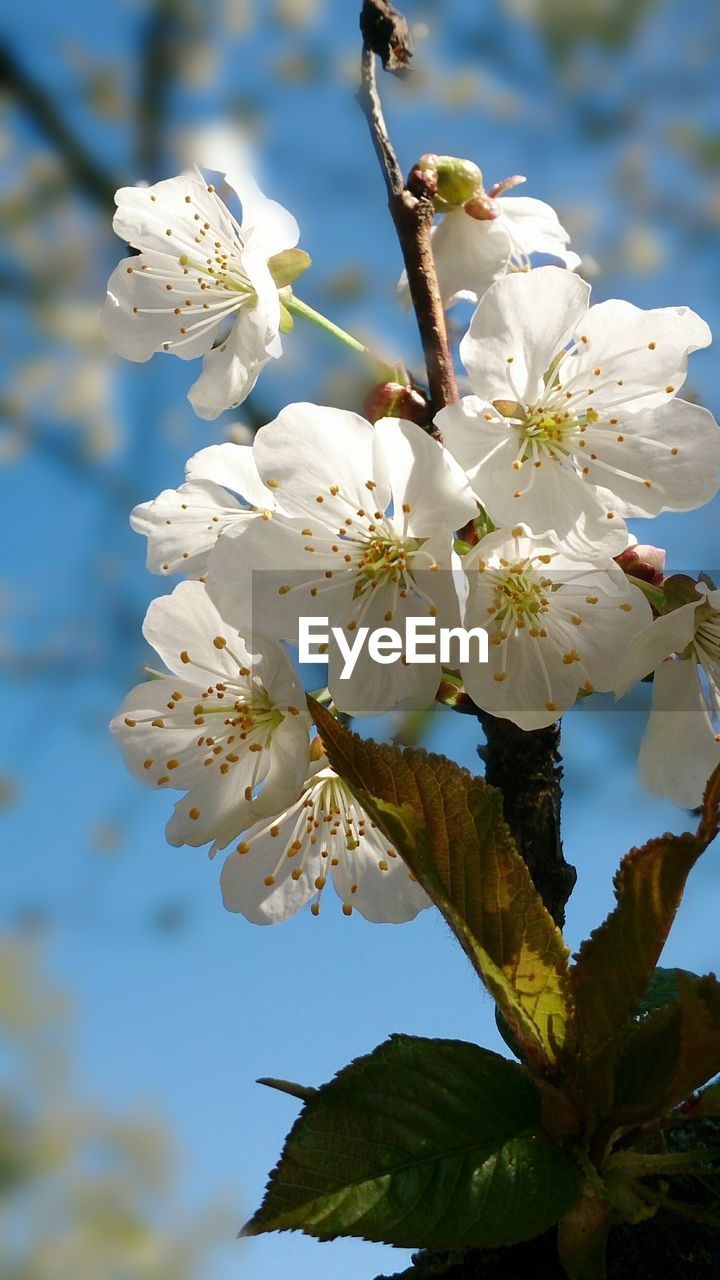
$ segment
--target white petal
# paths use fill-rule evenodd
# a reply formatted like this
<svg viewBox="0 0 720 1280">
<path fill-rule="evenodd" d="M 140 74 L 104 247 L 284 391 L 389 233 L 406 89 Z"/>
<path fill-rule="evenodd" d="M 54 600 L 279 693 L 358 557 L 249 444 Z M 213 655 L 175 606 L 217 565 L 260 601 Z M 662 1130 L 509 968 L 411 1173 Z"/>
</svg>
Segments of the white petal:
<svg viewBox="0 0 720 1280">
<path fill-rule="evenodd" d="M 501 211 L 500 218 L 510 237 L 514 255 L 526 258 L 537 252 L 559 258 L 567 268 L 575 268 L 580 262 L 578 255 L 567 249 L 570 238 L 569 234 L 561 224 L 554 209 L 545 202 L 526 196 L 501 196 L 498 201 Z"/>
<path fill-rule="evenodd" d="M 581 681 L 574 666 L 565 666 L 556 647 L 549 639 L 532 638 L 527 631 L 520 631 L 501 646 L 490 645 L 488 664 L 473 662 L 460 666 L 464 684 L 474 702 L 483 709 L 503 718 L 509 719 L 526 731 L 547 726 L 559 718 L 575 701 Z M 471 596 L 471 603 L 466 616 L 466 627 L 487 625 L 487 614 Z"/>
<path fill-rule="evenodd" d="M 227 172 L 227 180 L 240 198 L 242 206 L 242 230 L 254 244 L 261 249 L 267 258 L 297 245 L 300 233 L 297 222 L 293 215 L 280 204 L 264 195 L 253 176 L 247 170 L 241 171 L 235 170 Z"/>
<path fill-rule="evenodd" d="M 716 738 L 703 696 L 695 661 L 669 661 L 661 664 L 655 673 L 652 705 L 646 735 L 639 752 L 639 773 L 644 786 L 652 793 L 660 795 L 685 808 L 695 808 L 701 804 L 704 788 L 711 773 L 720 762 L 720 743 Z"/>
<path fill-rule="evenodd" d="M 607 568 L 598 568 L 561 587 L 552 598 L 556 629 L 561 616 L 564 623 L 563 635 L 568 651 L 573 650 L 580 656 L 583 675 L 595 691 L 609 691 L 616 686 L 618 668 L 628 648 L 652 621 L 652 611 L 641 590 L 629 582 L 622 570 L 612 564 Z M 589 604 L 587 600 L 596 600 L 596 604 Z"/>
<path fill-rule="evenodd" d="M 590 287 L 573 273 L 554 267 L 542 267 L 531 271 L 514 273 L 496 281 L 482 297 L 460 346 L 460 354 L 475 393 L 484 400 L 517 400 L 526 405 L 537 403 L 543 389 L 543 375 L 566 344 L 587 311 Z"/>
<path fill-rule="evenodd" d="M 612 299 L 591 307 L 586 316 L 579 319 L 574 335 L 577 345 L 577 354 L 568 356 L 557 372 L 564 388 L 572 377 L 571 389 L 579 394 L 572 407 L 576 413 L 589 406 L 602 413 L 606 407 L 616 406 L 631 412 L 643 410 L 663 404 L 682 386 L 687 374 L 687 356 L 693 351 L 710 345 L 711 335 L 708 325 L 688 307 L 666 308 L 645 311 L 625 301 Z M 591 400 L 582 395 L 592 387 L 594 392 Z"/>
<path fill-rule="evenodd" d="M 207 580 L 208 589 L 224 616 L 232 616 L 242 630 L 253 629 L 287 640 L 296 640 L 299 616 L 320 617 L 328 614 L 338 594 L 345 600 L 351 598 L 354 578 L 347 571 L 341 555 L 322 550 L 330 540 L 316 514 L 312 532 L 322 532 L 317 551 L 311 553 L 305 549 L 316 544 L 302 532 L 309 527 L 306 520 L 290 520 L 278 514 L 267 520 L 252 520 L 225 535 L 214 548 L 209 561 Z"/>
<path fill-rule="evenodd" d="M 208 189 L 208 185 L 195 172 L 162 181 L 150 187 L 125 187 L 117 191 L 115 197 L 117 207 L 112 228 L 120 238 L 141 251 L 154 251 L 161 254 L 185 255 L 202 260 L 206 257 L 214 239 L 219 239 L 227 246 L 238 246 L 237 225 L 222 201 Z"/>
<path fill-rule="evenodd" d="M 102 318 L 104 333 L 112 349 L 124 358 L 141 362 L 147 361 L 156 351 L 169 350 L 184 359 L 193 359 L 208 352 L 217 335 L 218 327 L 230 312 L 213 310 L 208 313 L 202 310 L 208 296 L 193 275 L 185 277 L 175 258 L 156 253 L 122 260 L 110 277 Z"/>
<path fill-rule="evenodd" d="M 205 480 L 221 486 L 235 494 L 247 504 L 260 510 L 271 510 L 275 505 L 272 493 L 263 485 L 258 473 L 252 446 L 229 443 L 211 445 L 194 454 L 186 463 L 186 473 L 188 480 Z"/>
<path fill-rule="evenodd" d="M 407 866 L 396 851 L 390 847 L 380 831 L 371 827 L 368 819 L 366 834 L 353 854 L 339 860 L 339 864 L 332 872 L 333 883 L 339 897 L 369 921 L 375 923 L 402 923 L 414 919 L 420 911 L 432 905 L 430 900 L 411 875 Z"/>
<path fill-rule="evenodd" d="M 339 710 L 352 715 L 382 714 L 400 707 L 423 708 L 432 705 L 441 677 L 441 666 L 438 658 L 429 663 L 405 664 L 399 658 L 390 664 L 377 663 L 371 656 L 366 642 L 352 672 L 346 679 L 340 678 L 344 662 L 333 641 L 330 645 L 328 686 Z M 360 626 L 369 627 L 370 633 L 384 627 L 392 628 L 404 639 L 406 617 L 429 616 L 429 606 L 411 595 L 403 600 L 396 597 L 389 583 L 372 592 L 367 600 L 347 600 L 347 611 L 360 617 Z M 344 626 L 348 620 L 347 613 L 343 616 L 337 611 L 330 616 L 330 626 Z M 356 630 L 345 632 L 347 642 L 352 643 L 357 634 Z M 392 611 L 392 615 L 387 622 L 384 617 Z"/>
<path fill-rule="evenodd" d="M 253 666 L 252 658 L 244 641 L 219 613 L 201 582 L 189 581 L 179 583 L 171 594 L 152 600 L 143 625 L 143 634 L 171 672 L 197 682 L 203 687 L 218 680 L 237 675 L 238 661 L 249 667 Z M 218 637 L 227 639 L 227 646 L 217 647 L 214 642 Z"/>
<path fill-rule="evenodd" d="M 497 526 L 527 524 L 538 536 L 551 526 L 559 537 L 567 537 L 574 530 L 582 530 L 585 538 L 605 544 L 611 530 L 615 530 L 618 543 L 623 544 L 624 524 L 618 513 L 609 518 L 605 501 L 577 473 L 574 466 L 544 458 L 537 467 L 531 458 L 515 467 L 522 444 L 518 433 L 489 406 L 475 397 L 468 397 L 442 410 L 435 418 L 448 447 L 467 472 L 474 492 Z"/>
<path fill-rule="evenodd" d="M 668 510 L 691 510 L 702 506 L 718 493 L 720 465 L 720 429 L 711 414 L 703 408 L 679 399 L 674 399 L 656 408 L 625 416 L 616 427 L 609 429 L 598 425 L 587 429 L 587 450 L 588 482 L 605 485 L 621 499 L 623 513 L 629 517 L 652 516 Z M 591 452 L 597 455 L 597 462 L 592 461 Z"/>
<path fill-rule="evenodd" d="M 467 396 L 439 411 L 434 420 L 443 435 L 444 444 L 466 473 L 477 496 L 484 487 L 483 466 L 491 458 L 496 458 L 507 468 L 511 468 L 518 451 L 518 437 L 514 430 L 489 403 L 475 396 Z"/>
<path fill-rule="evenodd" d="M 269 835 L 263 840 L 257 840 L 247 854 L 232 853 L 225 861 L 221 876 L 221 886 L 225 909 L 242 914 L 253 924 L 272 924 L 282 922 L 294 914 L 316 894 L 313 872 L 320 873 L 319 854 L 316 860 L 317 866 L 312 862 L 299 880 L 292 880 L 293 862 L 286 857 L 278 866 L 278 859 L 282 849 L 283 827 L 281 835 L 273 840 Z M 265 884 L 265 878 L 273 876 L 271 885 Z"/>
<path fill-rule="evenodd" d="M 223 531 L 249 519 L 256 518 L 255 514 L 243 506 L 226 490 L 211 482 L 197 480 L 180 486 L 178 490 L 165 490 L 156 499 L 133 508 L 130 519 L 133 529 L 148 538 L 147 567 L 153 573 L 181 572 L 197 578 L 206 572 L 209 553 Z"/>
<path fill-rule="evenodd" d="M 180 769 L 166 770 L 167 759 L 184 760 L 188 754 L 194 752 L 198 731 L 194 723 L 192 708 L 196 699 L 196 686 L 175 676 L 158 679 L 150 679 L 131 690 L 109 727 L 120 744 L 127 768 L 137 780 L 148 786 L 158 786 L 158 777 L 167 776 L 167 782 L 162 784 L 176 788 L 183 786 L 179 779 Z M 172 698 L 174 692 L 182 693 L 179 702 Z M 177 704 L 172 712 L 168 710 L 168 702 Z"/>
<path fill-rule="evenodd" d="M 510 237 L 501 220 L 479 221 L 459 210 L 445 215 L 433 230 L 432 243 L 441 294 L 446 309 L 460 300 L 477 301 L 494 280 L 505 273 L 511 251 Z"/>
<path fill-rule="evenodd" d="M 400 520 L 402 511 L 407 518 L 401 522 L 410 536 L 426 537 L 444 528 L 449 532 L 457 530 L 477 514 L 477 505 L 468 484 L 467 477 L 451 455 L 418 425 L 395 418 L 386 418 L 375 423 L 376 454 L 380 449 L 389 478 L 396 519 Z"/>
<path fill-rule="evenodd" d="M 692 602 L 658 618 L 639 635 L 621 656 L 615 690 L 617 697 L 623 696 L 631 686 L 651 672 L 659 668 L 665 659 L 673 653 L 682 653 L 694 636 L 696 621 L 696 611 L 702 601 L 699 597 L 697 603 Z"/>
<path fill-rule="evenodd" d="M 386 510 L 390 500 L 389 484 L 384 469 L 374 454 L 374 432 L 370 423 L 355 413 L 306 403 L 288 405 L 271 423 L 260 429 L 255 439 L 254 452 L 261 479 L 272 488 L 277 500 L 289 516 L 321 517 L 324 523 L 337 527 L 359 508 Z"/>
<path fill-rule="evenodd" d="M 267 337 L 264 317 L 257 311 L 251 312 L 244 309 L 239 315 L 227 340 L 204 357 L 202 374 L 189 390 L 188 397 L 197 415 L 206 420 L 213 420 L 226 409 L 236 407 L 245 400 L 252 390 L 261 371 L 271 358 L 267 353 Z"/>
<path fill-rule="evenodd" d="M 223 776 L 212 766 L 184 796 L 177 801 L 172 815 L 166 826 L 165 832 L 168 843 L 175 847 L 186 845 L 198 848 L 213 841 L 214 848 L 223 849 L 243 831 L 253 819 L 254 803 L 246 798 L 245 790 L 248 782 L 250 760 L 243 756 L 242 763 Z"/>
</svg>

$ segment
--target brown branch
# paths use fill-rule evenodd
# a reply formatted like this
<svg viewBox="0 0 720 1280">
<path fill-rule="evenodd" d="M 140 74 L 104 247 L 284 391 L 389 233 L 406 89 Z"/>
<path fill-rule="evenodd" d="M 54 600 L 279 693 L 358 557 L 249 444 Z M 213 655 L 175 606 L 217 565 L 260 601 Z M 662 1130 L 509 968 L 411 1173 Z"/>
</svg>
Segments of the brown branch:
<svg viewBox="0 0 720 1280">
<path fill-rule="evenodd" d="M 360 22 L 363 39 L 362 74 L 359 100 L 365 114 L 386 186 L 389 206 L 403 254 L 412 301 L 424 349 L 432 405 L 434 412 L 459 399 L 432 249 L 431 231 L 434 215 L 432 179 L 416 168 L 411 175 L 411 189 L 405 182 L 389 136 L 376 83 L 375 56 L 379 56 L 385 68 L 400 74 L 407 73 L 411 52 L 407 22 L 387 0 L 364 0 Z M 562 774 L 558 724 L 527 734 L 510 722 L 477 711 L 488 745 L 480 750 L 486 764 L 486 779 L 502 791 L 506 819 L 546 906 L 560 925 L 564 919 L 564 908 L 575 881 L 575 871 L 564 859 L 560 835 L 561 779 Z"/>
<path fill-rule="evenodd" d="M 376 83 L 375 55 L 383 49 L 369 43 L 370 17 L 374 11 L 387 23 L 389 5 L 378 6 L 378 0 L 365 0 L 361 22 L 364 38 L 361 84 L 358 99 L 367 119 L 373 143 L 383 174 L 388 195 L 388 204 L 401 247 L 412 301 L 423 347 L 432 406 L 435 413 L 459 398 L 431 244 L 431 229 L 434 217 L 434 206 L 429 192 L 423 193 L 419 183 L 414 193 L 407 188 L 389 136 Z M 398 60 L 397 44 L 388 46 L 394 48 L 394 58 Z M 401 22 L 401 15 L 394 15 Z"/>
<path fill-rule="evenodd" d="M 478 718 L 484 730 L 487 745 L 478 750 L 486 765 L 486 781 L 499 789 L 503 796 L 504 814 L 519 850 L 527 864 L 535 884 L 548 910 L 558 925 L 564 924 L 565 905 L 577 879 L 575 869 L 565 861 L 560 833 L 562 764 L 560 753 L 560 726 L 556 723 L 545 728 L 528 732 L 520 729 L 512 722 L 478 711 Z"/>
<path fill-rule="evenodd" d="M 42 86 L 32 79 L 16 58 L 10 47 L 3 43 L 0 47 L 0 89 L 14 98 L 42 134 L 52 143 L 64 162 L 68 176 L 74 180 L 78 188 L 99 206 L 103 213 L 110 214 L 114 205 L 114 193 L 119 184 L 92 155 L 58 111 L 51 97 Z"/>
</svg>

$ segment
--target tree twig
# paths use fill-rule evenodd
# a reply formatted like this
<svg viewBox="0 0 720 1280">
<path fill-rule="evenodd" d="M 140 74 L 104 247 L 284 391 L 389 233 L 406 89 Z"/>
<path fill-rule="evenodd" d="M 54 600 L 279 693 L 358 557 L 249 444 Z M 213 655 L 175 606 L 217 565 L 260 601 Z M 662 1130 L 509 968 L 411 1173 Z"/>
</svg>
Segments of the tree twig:
<svg viewBox="0 0 720 1280">
<path fill-rule="evenodd" d="M 364 0 L 361 23 L 364 38 L 361 83 L 358 99 L 366 117 L 387 190 L 388 204 L 402 250 L 410 291 L 424 352 L 432 407 L 435 412 L 459 398 L 431 244 L 431 229 L 434 216 L 434 206 L 429 192 L 412 192 L 406 186 L 386 125 L 376 81 L 375 58 L 379 52 L 384 64 L 391 55 L 405 65 L 400 53 L 404 47 L 399 32 L 407 28 L 405 20 L 388 5 L 375 0 Z M 368 32 L 374 31 L 372 23 L 373 14 L 385 24 L 387 50 L 369 42 Z M 392 28 L 393 13 L 398 25 Z"/>
<path fill-rule="evenodd" d="M 385 68 L 397 74 L 407 73 L 411 52 L 407 21 L 387 0 L 364 0 L 360 22 L 363 39 L 362 72 L 359 100 L 365 114 L 387 189 L 388 203 L 402 249 L 411 297 L 424 349 L 433 411 L 459 399 L 432 249 L 431 234 L 434 212 L 430 182 L 417 168 L 411 176 L 412 190 L 406 185 L 386 125 L 376 81 L 375 56 L 379 56 Z M 560 834 L 561 781 L 562 774 L 558 725 L 530 733 L 521 731 L 512 722 L 477 711 L 488 742 L 480 751 L 486 765 L 486 779 L 503 793 L 505 817 L 547 908 L 559 925 L 563 922 L 564 908 L 575 881 L 575 871 L 564 859 Z"/>
<path fill-rule="evenodd" d="M 79 189 L 91 199 L 107 215 L 113 208 L 114 193 L 118 185 L 113 178 L 91 154 L 59 113 L 49 94 L 29 76 L 8 46 L 3 43 L 0 47 L 0 89 L 11 95 L 24 110 L 39 130 L 55 147 L 65 164 L 68 176 L 75 181 Z"/>
</svg>

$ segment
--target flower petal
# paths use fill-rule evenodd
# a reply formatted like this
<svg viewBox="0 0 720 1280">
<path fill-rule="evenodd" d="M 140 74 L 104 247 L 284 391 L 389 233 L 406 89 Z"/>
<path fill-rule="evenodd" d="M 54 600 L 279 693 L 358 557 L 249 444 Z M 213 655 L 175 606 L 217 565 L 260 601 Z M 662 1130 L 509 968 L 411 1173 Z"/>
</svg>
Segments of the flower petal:
<svg viewBox="0 0 720 1280">
<path fill-rule="evenodd" d="M 196 685 L 173 676 L 148 680 L 131 690 L 110 725 L 111 731 L 119 742 L 127 768 L 137 780 L 146 785 L 157 786 L 159 777 L 167 777 L 163 785 L 182 788 L 177 768 L 168 772 L 165 767 L 168 757 L 181 761 L 194 750 L 198 732 L 194 723 L 192 711 L 196 696 Z M 171 695 L 177 691 L 183 696 L 177 702 Z M 176 708 L 169 714 L 168 703 L 174 703 Z"/>
<path fill-rule="evenodd" d="M 230 491 L 250 506 L 262 510 L 271 510 L 275 505 L 272 493 L 263 485 L 258 473 L 252 446 L 229 443 L 211 445 L 194 454 L 186 464 L 187 480 L 209 481 Z"/>
<path fill-rule="evenodd" d="M 570 238 L 569 234 L 561 224 L 555 211 L 549 204 L 535 198 L 524 196 L 504 196 L 499 198 L 500 218 L 511 240 L 513 257 L 526 258 L 537 252 L 559 258 L 566 268 L 574 269 L 581 261 L 578 255 L 567 248 Z"/>
<path fill-rule="evenodd" d="M 117 208 L 113 221 L 113 229 L 120 239 L 141 251 L 154 251 L 160 254 L 185 254 L 203 261 L 216 238 L 231 246 L 239 246 L 237 224 L 228 209 L 198 173 L 187 173 L 155 184 L 149 187 L 133 186 L 119 189 L 115 196 Z"/>
<path fill-rule="evenodd" d="M 691 602 L 656 619 L 636 637 L 620 657 L 615 687 L 616 696 L 621 697 L 636 683 L 651 672 L 656 671 L 672 653 L 682 653 L 694 636 L 696 621 L 696 611 L 703 598 L 698 597 L 697 603 Z"/>
<path fill-rule="evenodd" d="M 432 705 L 441 677 L 441 664 L 429 648 L 427 656 L 434 659 L 427 663 L 403 663 L 401 656 L 387 664 L 376 661 L 370 654 L 368 635 L 350 675 L 341 679 L 344 661 L 335 642 L 330 643 L 328 686 L 338 709 L 350 715 L 382 714 L 398 708 L 423 708 Z M 369 628 L 370 633 L 386 627 L 395 630 L 404 642 L 406 617 L 429 617 L 429 605 L 410 594 L 403 600 L 388 583 L 372 591 L 367 599 L 347 600 L 348 611 L 360 617 L 360 626 Z M 330 618 L 330 625 L 342 626 L 349 620 L 335 612 Z M 346 643 L 357 643 L 358 629 L 345 632 Z M 425 574 L 425 578 L 445 576 Z"/>
<path fill-rule="evenodd" d="M 641 411 L 666 403 L 684 383 L 687 372 L 687 357 L 691 352 L 709 345 L 712 336 L 707 323 L 687 307 L 671 307 L 652 310 L 643 310 L 624 300 L 611 299 L 591 307 L 586 316 L 579 318 L 575 331 L 576 353 L 568 356 L 557 371 L 562 388 L 574 392 L 573 412 L 580 413 L 588 406 L 601 413 L 609 407 L 621 407 L 624 413 Z M 587 398 L 587 391 L 592 391 L 592 399 Z"/>
<path fill-rule="evenodd" d="M 241 505 L 227 490 L 209 481 L 196 480 L 182 485 L 176 490 L 165 490 L 154 500 L 138 505 L 131 513 L 130 522 L 133 529 L 148 538 L 147 567 L 151 572 L 163 574 L 181 572 L 192 577 L 199 577 L 206 572 L 209 552 L 223 532 L 237 523 L 256 518 L 256 513 Z"/>
<path fill-rule="evenodd" d="M 685 808 L 697 808 L 701 803 L 707 779 L 720 762 L 720 743 L 716 738 L 703 695 L 697 667 L 693 660 L 663 662 L 655 672 L 652 706 L 645 737 L 640 749 L 638 765 L 641 779 L 647 790 Z"/>
<path fill-rule="evenodd" d="M 271 423 L 259 429 L 255 440 L 254 451 L 259 473 L 264 483 L 270 485 L 284 511 L 290 516 L 320 518 L 327 525 L 339 526 L 359 508 L 371 510 L 373 506 L 384 512 L 390 503 L 389 482 L 382 462 L 374 453 L 374 432 L 370 423 L 355 413 L 306 403 L 288 405 Z"/>
<path fill-rule="evenodd" d="M 268 341 L 265 315 L 257 309 L 245 309 L 238 313 L 232 330 L 225 342 L 207 353 L 203 362 L 203 372 L 190 389 L 188 397 L 197 415 L 206 420 L 215 420 L 225 409 L 236 407 L 245 400 L 252 390 L 261 371 L 271 358 L 267 351 Z"/>
<path fill-rule="evenodd" d="M 287 822 L 280 827 L 278 838 L 273 839 L 270 834 L 255 840 L 249 852 L 244 855 L 234 851 L 225 861 L 221 875 L 221 887 L 225 909 L 232 912 L 241 913 L 252 923 L 261 925 L 279 923 L 289 918 L 305 905 L 316 893 L 314 878 L 321 870 L 319 853 L 308 865 L 300 878 L 292 879 L 293 863 L 287 857 L 278 864 L 283 845 L 288 843 L 291 823 Z M 270 877 L 271 885 L 265 882 Z"/>
<path fill-rule="evenodd" d="M 543 375 L 568 342 L 587 311 L 590 286 L 574 274 L 556 267 L 541 267 L 528 272 L 514 273 L 496 281 L 482 297 L 460 346 L 460 354 L 475 393 L 484 400 L 516 400 L 527 406 L 535 405 L 544 389 Z"/>
<path fill-rule="evenodd" d="M 711 413 L 701 407 L 679 399 L 674 399 L 655 408 L 626 415 L 613 429 L 600 424 L 588 428 L 586 433 L 587 449 L 583 460 L 588 468 L 587 481 L 596 485 L 606 485 L 620 500 L 619 506 L 624 517 L 649 517 L 668 510 L 688 510 L 702 507 L 718 493 L 720 465 L 720 430 Z"/>
<path fill-rule="evenodd" d="M 380 831 L 372 827 L 368 818 L 365 835 L 354 853 L 341 860 L 332 872 L 333 883 L 337 893 L 343 902 L 359 912 L 364 918 L 373 923 L 403 923 L 415 918 L 419 912 L 431 905 L 430 900 L 412 876 L 408 868 L 396 851 L 390 847 Z"/>
<path fill-rule="evenodd" d="M 177 585 L 171 594 L 157 598 L 150 603 L 143 626 L 143 634 L 170 671 L 205 686 L 211 681 L 237 675 L 238 662 L 253 668 L 252 656 L 240 635 L 219 613 L 201 582 L 187 581 Z M 216 638 L 225 638 L 227 645 L 215 645 Z"/>
<path fill-rule="evenodd" d="M 511 253 L 511 243 L 509 234 L 501 219 L 490 221 L 479 221 L 469 216 L 462 209 L 445 215 L 433 230 L 432 243 L 441 295 L 446 309 L 461 300 L 477 301 L 494 280 L 505 273 Z"/>
<path fill-rule="evenodd" d="M 208 298 L 195 277 L 184 275 L 176 260 L 167 255 L 156 253 L 122 260 L 110 277 L 102 317 L 104 333 L 114 352 L 129 360 L 145 362 L 157 351 L 169 350 L 184 359 L 193 359 L 209 351 L 223 321 L 231 312 L 226 309 L 202 310 Z"/>
<path fill-rule="evenodd" d="M 414 537 L 426 537 L 444 528 L 450 533 L 460 528 L 477 514 L 477 504 L 470 489 L 467 477 L 452 455 L 417 424 L 395 418 L 385 418 L 375 423 L 375 452 L 381 451 L 383 464 L 388 474 L 396 519 L 401 520 L 401 511 L 406 518 L 401 521 L 408 534 Z"/>
</svg>

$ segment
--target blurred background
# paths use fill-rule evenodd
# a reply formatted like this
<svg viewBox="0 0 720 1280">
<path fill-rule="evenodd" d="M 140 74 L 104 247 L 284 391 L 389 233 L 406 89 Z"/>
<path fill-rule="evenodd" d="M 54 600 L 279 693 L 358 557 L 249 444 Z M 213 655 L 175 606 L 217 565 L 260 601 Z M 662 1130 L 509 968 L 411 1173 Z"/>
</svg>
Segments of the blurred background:
<svg viewBox="0 0 720 1280">
<path fill-rule="evenodd" d="M 372 926 L 328 908 L 265 931 L 223 912 L 214 865 L 199 851 L 167 848 L 162 834 L 171 798 L 142 792 L 127 776 L 105 726 L 148 657 L 139 631 L 147 602 L 169 586 L 144 572 L 144 544 L 127 526 L 130 506 L 182 481 L 184 458 L 209 442 L 246 439 L 291 399 L 358 407 L 363 391 L 352 358 L 300 322 L 242 410 L 210 425 L 195 418 L 184 396 L 198 369 L 168 357 L 125 365 L 105 352 L 97 321 L 106 279 L 123 250 L 110 228 L 116 186 L 173 175 L 219 133 L 230 150 L 244 137 L 255 146 L 266 191 L 295 212 L 314 265 L 297 290 L 307 301 L 420 371 L 415 332 L 392 297 L 400 260 L 363 119 L 354 102 L 359 46 L 356 3 L 336 0 L 78 0 L 64 5 L 38 0 L 7 15 L 0 58 L 1 393 L 0 748 L 0 1276 L 15 1280 L 270 1280 L 289 1273 L 318 1280 L 363 1280 L 404 1267 L 410 1254 L 359 1242 L 318 1243 L 293 1235 L 236 1243 L 235 1232 L 256 1206 L 297 1108 L 293 1100 L 254 1085 L 260 1074 L 318 1083 L 395 1031 L 473 1039 L 499 1049 L 491 1008 L 443 926 L 429 911 L 402 929 Z M 572 234 L 598 298 L 620 295 L 642 306 L 689 304 L 720 328 L 720 10 L 713 0 L 447 0 L 406 4 L 414 30 L 416 71 L 404 83 L 382 82 L 389 123 L 405 171 L 426 150 L 467 156 L 481 165 L 489 184 L 511 173 L 527 174 L 526 193 L 552 202 Z M 573 945 L 602 918 L 612 899 L 612 875 L 625 848 L 665 829 L 683 830 L 689 815 L 640 794 L 633 765 L 644 722 L 642 692 L 627 710 L 595 696 L 566 717 L 565 851 L 580 873 L 566 928 Z M 696 870 L 664 960 L 703 972 L 716 966 L 720 871 L 712 851 Z M 717 506 L 636 527 L 639 538 L 668 545 L 671 568 L 697 570 L 719 564 Z M 426 736 L 432 745 L 477 770 L 478 730 L 472 719 L 441 713 Z M 704 351 L 692 358 L 687 394 L 719 411 L 718 356 Z M 459 336 L 467 313 L 452 317 Z"/>
</svg>

